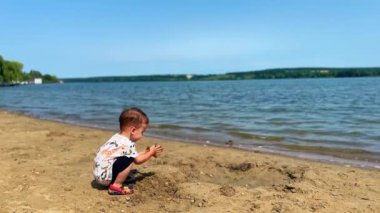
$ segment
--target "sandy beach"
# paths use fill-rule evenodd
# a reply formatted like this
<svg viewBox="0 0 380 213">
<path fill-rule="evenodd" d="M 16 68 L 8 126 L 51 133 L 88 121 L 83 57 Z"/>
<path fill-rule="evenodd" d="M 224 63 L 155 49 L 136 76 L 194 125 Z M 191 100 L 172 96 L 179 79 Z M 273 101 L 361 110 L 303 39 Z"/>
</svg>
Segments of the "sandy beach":
<svg viewBox="0 0 380 213">
<path fill-rule="evenodd" d="M 107 140 L 114 132 L 76 126 L 33 118 L 0 110 L 0 172 L 2 176 L 0 180 L 0 212 L 380 212 L 380 170 L 355 168 L 343 165 L 334 165 L 262 153 L 250 152 L 224 148 L 171 141 L 165 141 L 146 137 L 137 143 L 138 150 L 143 151 L 147 145 L 157 143 L 162 145 L 165 150 L 161 156 L 135 168 L 137 181 L 135 194 L 126 196 L 109 196 L 107 190 L 94 184 L 92 176 L 92 161 L 97 148 Z"/>
</svg>

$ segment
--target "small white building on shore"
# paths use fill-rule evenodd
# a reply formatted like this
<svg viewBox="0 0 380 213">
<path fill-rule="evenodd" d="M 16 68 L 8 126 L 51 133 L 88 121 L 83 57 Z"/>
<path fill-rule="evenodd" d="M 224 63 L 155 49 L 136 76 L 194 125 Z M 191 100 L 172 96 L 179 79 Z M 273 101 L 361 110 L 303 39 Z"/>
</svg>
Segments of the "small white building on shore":
<svg viewBox="0 0 380 213">
<path fill-rule="evenodd" d="M 42 78 L 34 78 L 33 83 L 36 84 L 42 84 Z"/>
<path fill-rule="evenodd" d="M 188 80 L 191 80 L 193 76 L 192 74 L 187 74 L 186 77 Z"/>
</svg>

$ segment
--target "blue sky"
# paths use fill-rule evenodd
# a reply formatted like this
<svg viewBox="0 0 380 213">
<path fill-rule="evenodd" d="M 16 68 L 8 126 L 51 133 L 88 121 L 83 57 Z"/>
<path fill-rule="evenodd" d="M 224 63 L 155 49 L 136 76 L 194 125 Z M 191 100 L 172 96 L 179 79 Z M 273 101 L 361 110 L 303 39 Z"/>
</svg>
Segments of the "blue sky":
<svg viewBox="0 0 380 213">
<path fill-rule="evenodd" d="M 79 77 L 121 75 L 178 74 L 209 74 L 283 67 L 325 66 L 334 67 L 367 67 L 380 66 L 380 1 L 370 0 L 232 0 L 121 0 L 105 1 L 93 0 L 89 1 L 79 0 L 0 0 L 1 12 L 0 53 L 5 59 L 23 62 L 25 72 L 34 69 L 61 77 Z"/>
</svg>

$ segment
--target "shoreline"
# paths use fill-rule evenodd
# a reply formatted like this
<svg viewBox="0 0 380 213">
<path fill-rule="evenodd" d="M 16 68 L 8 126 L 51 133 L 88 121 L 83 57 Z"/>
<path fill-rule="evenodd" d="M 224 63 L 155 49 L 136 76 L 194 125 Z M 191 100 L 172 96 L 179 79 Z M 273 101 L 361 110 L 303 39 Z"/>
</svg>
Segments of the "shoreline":
<svg viewBox="0 0 380 213">
<path fill-rule="evenodd" d="M 261 146 L 256 146 L 249 148 L 245 148 L 239 145 L 235 146 L 227 145 L 228 143 L 223 144 L 219 143 L 214 143 L 207 141 L 205 142 L 201 141 L 185 140 L 168 138 L 161 136 L 149 135 L 149 137 L 161 140 L 175 141 L 185 143 L 195 144 L 200 145 L 213 146 L 227 149 L 231 149 L 249 152 L 259 153 L 271 155 L 277 155 L 285 157 L 293 158 L 301 160 L 312 161 L 321 163 L 325 163 L 338 165 L 351 166 L 359 168 L 380 169 L 380 163 L 377 161 L 369 161 L 347 158 L 338 157 L 333 155 L 327 155 L 323 152 L 303 152 L 302 147 L 300 153 L 292 150 L 282 150 L 278 148 L 269 149 Z M 345 150 L 343 149 L 336 149 L 336 152 L 340 150 Z M 320 148 L 318 147 L 312 147 L 315 148 Z"/>
<path fill-rule="evenodd" d="M 148 145 L 157 143 L 163 146 L 165 151 L 160 156 L 149 161 L 145 164 L 134 166 L 137 170 L 135 187 L 138 191 L 134 194 L 126 196 L 109 196 L 104 188 L 97 187 L 92 178 L 92 161 L 97 148 L 113 135 L 112 131 L 71 125 L 59 122 L 44 120 L 0 110 L 0 173 L 5 174 L 0 181 L 0 205 L 5 212 L 128 212 L 132 210 L 136 212 L 278 212 L 380 212 L 380 171 L 375 169 L 348 167 L 340 165 L 317 162 L 272 154 L 251 152 L 234 149 L 172 141 L 168 141 L 147 137 L 136 143 L 138 150 L 142 151 Z"/>
<path fill-rule="evenodd" d="M 278 155 L 303 160 L 308 160 L 317 162 L 334 164 L 347 166 L 351 166 L 359 168 L 380 169 L 380 163 L 376 155 L 366 155 L 374 161 L 364 160 L 362 159 L 367 157 L 365 154 L 359 158 L 352 156 L 355 154 L 346 153 L 343 155 L 349 156 L 352 158 L 346 158 L 336 155 L 341 153 L 338 151 L 347 151 L 347 149 L 341 149 L 315 146 L 311 147 L 288 145 L 284 145 L 277 147 L 273 147 L 269 148 L 258 145 L 250 145 L 245 147 L 240 144 L 235 145 L 226 143 L 205 141 L 198 141 L 189 139 L 187 140 L 179 138 L 166 137 L 161 135 L 149 134 L 149 131 L 147 137 L 160 140 L 173 141 L 186 143 L 219 147 L 229 149 L 233 149 L 251 152 Z M 13 113 L 17 115 L 30 117 L 31 118 L 49 121 L 53 122 L 98 130 L 110 131 L 115 132 L 114 130 L 104 127 L 87 125 L 76 122 L 68 122 L 57 119 L 53 119 L 43 118 L 22 112 L 12 111 L 4 108 L 0 108 L 0 112 L 5 111 L 3 112 Z M 362 150 L 353 150 L 357 152 L 365 152 Z"/>
</svg>

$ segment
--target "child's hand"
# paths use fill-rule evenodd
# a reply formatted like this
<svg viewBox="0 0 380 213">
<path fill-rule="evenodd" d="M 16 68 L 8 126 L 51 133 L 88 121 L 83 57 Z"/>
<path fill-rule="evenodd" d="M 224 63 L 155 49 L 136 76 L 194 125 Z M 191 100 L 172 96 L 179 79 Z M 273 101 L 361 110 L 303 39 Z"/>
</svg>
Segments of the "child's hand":
<svg viewBox="0 0 380 213">
<path fill-rule="evenodd" d="M 160 145 L 154 144 L 156 145 L 153 145 L 149 147 L 147 147 L 146 152 L 150 152 L 151 154 L 151 156 L 157 157 L 157 154 L 160 154 L 163 150 L 163 149 Z"/>
</svg>

